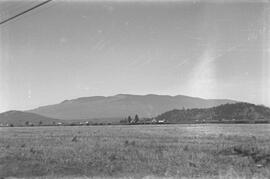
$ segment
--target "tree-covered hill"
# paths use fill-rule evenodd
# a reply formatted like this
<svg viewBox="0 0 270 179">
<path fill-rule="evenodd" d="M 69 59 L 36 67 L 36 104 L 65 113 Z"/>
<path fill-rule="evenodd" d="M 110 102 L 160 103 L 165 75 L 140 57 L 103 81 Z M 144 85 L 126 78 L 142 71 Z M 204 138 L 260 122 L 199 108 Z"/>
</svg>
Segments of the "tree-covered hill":
<svg viewBox="0 0 270 179">
<path fill-rule="evenodd" d="M 249 122 L 256 121 L 270 121 L 270 108 L 264 106 L 251 104 L 249 103 L 236 103 L 232 104 L 225 104 L 214 107 L 201 109 L 196 108 L 194 109 L 184 109 L 177 110 L 177 109 L 166 112 L 158 116 L 157 117 L 158 120 L 164 119 L 168 122 L 178 123 L 179 122 L 200 122 L 209 121 L 207 122 L 216 121 L 220 121 L 218 122 L 225 121 L 251 121 Z"/>
</svg>

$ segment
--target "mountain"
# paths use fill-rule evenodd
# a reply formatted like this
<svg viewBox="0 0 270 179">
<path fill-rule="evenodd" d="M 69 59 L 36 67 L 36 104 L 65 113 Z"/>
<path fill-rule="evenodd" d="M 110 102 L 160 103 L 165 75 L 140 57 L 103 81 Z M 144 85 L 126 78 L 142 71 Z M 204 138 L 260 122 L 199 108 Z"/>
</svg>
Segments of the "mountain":
<svg viewBox="0 0 270 179">
<path fill-rule="evenodd" d="M 141 117 L 153 117 L 166 111 L 178 108 L 178 109 L 185 108 L 204 108 L 216 106 L 222 104 L 229 103 L 233 103 L 237 101 L 229 100 L 206 99 L 177 95 L 179 96 L 157 95 L 152 94 L 146 95 L 138 95 L 122 94 L 118 94 L 118 95 L 106 97 L 102 96 L 84 97 L 76 99 L 70 100 L 66 100 L 58 104 L 40 107 L 29 111 L 30 112 L 49 117 L 53 118 L 70 120 L 91 119 L 117 119 L 119 122 L 119 118 L 124 118 L 130 115 L 133 116 L 137 113 Z"/>
<path fill-rule="evenodd" d="M 28 120 L 28 124 L 31 125 L 31 124 L 36 125 L 41 125 L 39 124 L 46 125 L 52 125 L 54 121 L 56 123 L 61 121 L 61 120 L 49 118 L 47 117 L 32 113 L 19 111 L 6 111 L 8 112 L 1 113 L 0 116 L 0 124 L 3 125 L 9 124 L 10 126 L 11 124 L 14 126 L 25 126 Z"/>
<path fill-rule="evenodd" d="M 264 106 L 251 104 L 249 103 L 235 103 L 233 104 L 228 104 L 220 105 L 215 107 L 203 109 L 190 109 L 172 110 L 164 113 L 158 116 L 157 115 L 157 120 L 161 120 L 164 119 L 168 122 L 172 122 L 175 123 L 179 122 L 206 121 L 244 121 L 242 120 L 249 121 L 260 120 L 269 121 L 270 123 L 270 108 L 268 108 Z"/>
</svg>

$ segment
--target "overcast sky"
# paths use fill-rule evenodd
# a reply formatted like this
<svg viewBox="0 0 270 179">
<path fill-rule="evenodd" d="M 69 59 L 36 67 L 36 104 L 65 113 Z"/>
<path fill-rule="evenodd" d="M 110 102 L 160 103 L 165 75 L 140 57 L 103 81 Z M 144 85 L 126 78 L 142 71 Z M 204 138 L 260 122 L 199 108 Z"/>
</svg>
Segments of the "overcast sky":
<svg viewBox="0 0 270 179">
<path fill-rule="evenodd" d="M 120 93 L 139 94 L 148 94 L 185 95 L 206 98 L 226 98 L 266 105 L 270 106 L 270 58 L 269 3 L 249 3 L 245 2 L 215 3 L 199 1 L 198 3 L 173 1 L 168 2 L 154 1 L 145 2 L 141 1 L 126 2 L 92 1 L 52 1 L 46 5 L 0 26 L 0 112 L 13 109 L 21 110 L 28 109 L 43 105 L 58 103 L 66 99 L 71 99 L 86 96 L 102 95 L 106 96 Z M 11 1 L 6 2 L 0 1 L 0 8 L 1 20 L 5 19 L 39 3 L 30 1 L 23 2 Z"/>
</svg>

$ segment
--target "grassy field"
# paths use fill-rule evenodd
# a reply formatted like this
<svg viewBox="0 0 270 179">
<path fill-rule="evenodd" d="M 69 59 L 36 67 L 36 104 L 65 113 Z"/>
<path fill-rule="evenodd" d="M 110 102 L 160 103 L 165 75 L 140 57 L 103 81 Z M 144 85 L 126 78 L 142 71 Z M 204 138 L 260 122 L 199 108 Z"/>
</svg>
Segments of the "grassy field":
<svg viewBox="0 0 270 179">
<path fill-rule="evenodd" d="M 0 128 L 0 178 L 10 177 L 27 178 L 90 178 L 94 177 L 99 178 L 124 178 L 128 177 L 135 178 L 166 178 L 242 178 L 270 178 L 270 124 L 258 124 L 254 125 L 246 124 L 195 124 L 193 125 L 156 125 L 90 126 L 64 127 L 26 127 Z"/>
</svg>

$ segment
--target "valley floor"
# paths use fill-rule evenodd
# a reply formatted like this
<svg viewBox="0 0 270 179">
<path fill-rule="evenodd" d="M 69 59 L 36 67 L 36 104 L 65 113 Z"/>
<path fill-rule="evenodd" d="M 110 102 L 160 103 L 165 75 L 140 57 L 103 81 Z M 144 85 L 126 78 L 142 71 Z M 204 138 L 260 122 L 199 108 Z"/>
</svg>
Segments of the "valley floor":
<svg viewBox="0 0 270 179">
<path fill-rule="evenodd" d="M 196 178 L 270 178 L 270 124 L 184 124 L 180 125 L 142 125 L 96 126 L 76 126 L 72 127 L 68 126 L 50 127 L 24 127 L 0 128 L 0 178 L 10 177 L 23 178 L 114 178 Z"/>
</svg>

